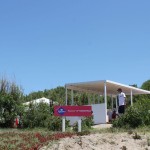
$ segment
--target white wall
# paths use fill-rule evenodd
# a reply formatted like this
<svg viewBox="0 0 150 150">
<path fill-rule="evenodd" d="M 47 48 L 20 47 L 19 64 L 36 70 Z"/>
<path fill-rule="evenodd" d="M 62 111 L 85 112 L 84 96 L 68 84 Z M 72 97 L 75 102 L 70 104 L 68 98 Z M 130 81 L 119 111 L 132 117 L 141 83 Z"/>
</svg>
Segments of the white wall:
<svg viewBox="0 0 150 150">
<path fill-rule="evenodd" d="M 103 124 L 107 122 L 108 122 L 107 113 L 106 115 L 105 107 L 105 103 L 100 103 L 102 104 L 92 104 L 91 107 L 92 105 L 93 117 L 94 124 Z M 70 125 L 72 125 L 81 118 L 79 117 L 66 117 L 66 120 L 70 120 Z"/>
<path fill-rule="evenodd" d="M 105 103 L 100 103 L 102 104 L 92 104 L 91 107 L 92 105 L 93 117 L 94 124 L 99 124 L 108 122 L 107 121 L 107 116 L 105 108 Z"/>
</svg>

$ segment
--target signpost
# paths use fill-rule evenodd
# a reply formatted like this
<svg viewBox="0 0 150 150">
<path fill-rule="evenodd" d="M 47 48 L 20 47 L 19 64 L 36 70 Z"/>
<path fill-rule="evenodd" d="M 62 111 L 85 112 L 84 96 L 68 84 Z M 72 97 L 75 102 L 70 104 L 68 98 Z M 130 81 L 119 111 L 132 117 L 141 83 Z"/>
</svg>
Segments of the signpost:
<svg viewBox="0 0 150 150">
<path fill-rule="evenodd" d="M 85 116 L 91 116 L 92 114 L 92 107 L 90 106 L 54 106 L 54 116 L 61 116 L 62 118 L 62 130 L 64 133 L 65 129 L 65 116 L 73 116 L 71 117 L 78 116 L 78 117 Z M 81 117 L 78 121 L 78 132 L 81 132 Z"/>
</svg>

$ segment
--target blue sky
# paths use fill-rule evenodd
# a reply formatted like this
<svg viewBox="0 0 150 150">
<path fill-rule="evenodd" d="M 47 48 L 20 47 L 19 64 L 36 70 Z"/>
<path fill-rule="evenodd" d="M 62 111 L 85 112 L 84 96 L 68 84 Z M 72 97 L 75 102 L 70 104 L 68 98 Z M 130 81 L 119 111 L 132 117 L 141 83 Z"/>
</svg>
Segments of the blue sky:
<svg viewBox="0 0 150 150">
<path fill-rule="evenodd" d="M 21 1 L 17 0 L 9 0 L 7 1 L 0 1 L 0 76 L 6 76 L 10 79 L 15 79 L 16 83 L 22 86 L 25 94 L 35 91 L 54 88 L 58 86 L 64 86 L 66 83 L 102 80 L 106 79 L 125 84 L 137 84 L 139 88 L 143 82 L 150 79 L 150 8 L 149 10 L 150 2 L 149 0 L 140 1 L 138 0 L 128 0 L 124 1 L 116 0 L 115 1 L 109 0 L 105 1 L 97 0 L 28 0 Z"/>
</svg>

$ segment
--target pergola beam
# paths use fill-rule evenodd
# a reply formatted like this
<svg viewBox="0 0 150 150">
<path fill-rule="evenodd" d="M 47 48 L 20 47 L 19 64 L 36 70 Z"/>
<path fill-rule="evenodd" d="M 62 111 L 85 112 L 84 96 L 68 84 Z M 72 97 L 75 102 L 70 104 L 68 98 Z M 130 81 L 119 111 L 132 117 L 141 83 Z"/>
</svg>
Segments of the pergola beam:
<svg viewBox="0 0 150 150">
<path fill-rule="evenodd" d="M 103 92 L 91 90 L 87 89 L 83 89 L 75 86 L 67 86 L 67 89 L 74 90 L 74 91 L 78 91 L 87 93 L 96 94 L 103 94 Z"/>
</svg>

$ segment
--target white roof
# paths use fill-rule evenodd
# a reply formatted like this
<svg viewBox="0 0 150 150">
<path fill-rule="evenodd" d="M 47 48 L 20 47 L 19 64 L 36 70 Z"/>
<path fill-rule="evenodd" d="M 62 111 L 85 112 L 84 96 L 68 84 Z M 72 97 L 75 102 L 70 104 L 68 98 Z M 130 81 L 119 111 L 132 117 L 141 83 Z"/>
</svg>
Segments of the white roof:
<svg viewBox="0 0 150 150">
<path fill-rule="evenodd" d="M 145 90 L 137 88 L 127 85 L 115 82 L 108 80 L 101 80 L 97 81 L 82 82 L 76 83 L 70 83 L 65 85 L 67 89 L 71 89 L 73 90 L 86 92 L 91 93 L 104 94 L 104 85 L 106 82 L 107 95 L 116 95 L 117 93 L 117 89 L 120 88 L 121 88 L 123 92 L 127 95 L 131 95 L 131 90 L 133 95 L 142 94 L 150 94 L 150 91 Z"/>
<path fill-rule="evenodd" d="M 44 97 L 37 99 L 24 103 L 22 104 L 29 105 L 31 103 L 40 103 L 41 102 L 49 104 L 51 100 L 48 99 Z"/>
</svg>

